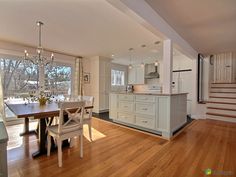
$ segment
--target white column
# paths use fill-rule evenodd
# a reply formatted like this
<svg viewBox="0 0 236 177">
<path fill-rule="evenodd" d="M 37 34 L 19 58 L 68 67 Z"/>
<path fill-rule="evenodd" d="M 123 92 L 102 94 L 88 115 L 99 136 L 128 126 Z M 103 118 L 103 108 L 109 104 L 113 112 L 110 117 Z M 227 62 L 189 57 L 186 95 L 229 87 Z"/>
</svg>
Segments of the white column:
<svg viewBox="0 0 236 177">
<path fill-rule="evenodd" d="M 45 72 L 45 66 L 43 64 L 39 64 L 39 91 L 45 91 L 45 76 L 44 78 Z"/>
<path fill-rule="evenodd" d="M 164 39 L 163 46 L 163 93 L 170 94 L 172 93 L 172 79 L 173 61 L 173 48 L 172 41 L 169 39 L 165 40 Z"/>
</svg>

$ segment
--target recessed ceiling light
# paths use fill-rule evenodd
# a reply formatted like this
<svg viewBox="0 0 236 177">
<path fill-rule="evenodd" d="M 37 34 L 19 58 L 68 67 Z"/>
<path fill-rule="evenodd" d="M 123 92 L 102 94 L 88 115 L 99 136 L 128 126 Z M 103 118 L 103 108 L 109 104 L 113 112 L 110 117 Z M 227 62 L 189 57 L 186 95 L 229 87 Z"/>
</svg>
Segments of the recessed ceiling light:
<svg viewBox="0 0 236 177">
<path fill-rule="evenodd" d="M 116 55 L 113 54 L 110 56 L 114 57 Z"/>
</svg>

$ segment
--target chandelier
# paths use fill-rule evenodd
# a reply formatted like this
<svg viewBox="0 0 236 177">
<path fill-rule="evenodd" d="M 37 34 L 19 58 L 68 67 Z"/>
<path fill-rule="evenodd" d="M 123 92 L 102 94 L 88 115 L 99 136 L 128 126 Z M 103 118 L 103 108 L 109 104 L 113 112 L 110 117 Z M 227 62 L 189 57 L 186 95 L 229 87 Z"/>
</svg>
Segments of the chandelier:
<svg viewBox="0 0 236 177">
<path fill-rule="evenodd" d="M 43 22 L 39 21 L 37 21 L 36 24 L 38 27 L 39 36 L 38 37 L 39 41 L 38 46 L 36 50 L 36 54 L 32 56 L 29 56 L 29 54 L 26 49 L 24 52 L 24 59 L 29 61 L 36 65 L 43 66 L 47 66 L 45 65 L 51 64 L 51 66 L 54 60 L 54 55 L 52 52 L 50 58 L 48 58 L 44 56 L 43 55 L 43 48 L 41 42 L 42 35 L 41 37 L 42 26 L 44 25 Z"/>
</svg>

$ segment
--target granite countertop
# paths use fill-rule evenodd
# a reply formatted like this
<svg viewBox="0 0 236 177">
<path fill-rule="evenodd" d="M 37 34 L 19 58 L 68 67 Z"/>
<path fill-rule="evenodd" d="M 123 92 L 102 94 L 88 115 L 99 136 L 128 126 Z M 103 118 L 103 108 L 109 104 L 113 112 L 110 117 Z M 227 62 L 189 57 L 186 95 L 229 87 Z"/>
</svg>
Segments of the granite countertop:
<svg viewBox="0 0 236 177">
<path fill-rule="evenodd" d="M 178 95 L 182 95 L 189 94 L 185 92 L 181 93 L 175 93 L 169 94 L 161 93 L 147 92 L 131 92 L 133 93 L 125 92 L 112 92 L 110 93 L 122 94 L 137 95 L 147 95 L 162 96 L 171 96 Z"/>
<path fill-rule="evenodd" d="M 6 128 L 2 119 L 1 114 L 0 117 L 0 143 L 4 143 L 8 141 L 8 135 L 6 129 Z"/>
</svg>

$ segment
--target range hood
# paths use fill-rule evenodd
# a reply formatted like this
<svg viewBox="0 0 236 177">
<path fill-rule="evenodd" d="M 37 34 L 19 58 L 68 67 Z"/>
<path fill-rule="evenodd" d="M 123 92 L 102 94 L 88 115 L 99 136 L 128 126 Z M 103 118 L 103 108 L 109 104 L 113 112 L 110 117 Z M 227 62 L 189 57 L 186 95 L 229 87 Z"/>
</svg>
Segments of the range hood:
<svg viewBox="0 0 236 177">
<path fill-rule="evenodd" d="M 146 75 L 145 74 L 145 79 L 150 79 L 159 78 L 160 76 L 157 70 L 157 66 L 155 66 L 155 71 L 153 72 L 151 72 Z"/>
</svg>

